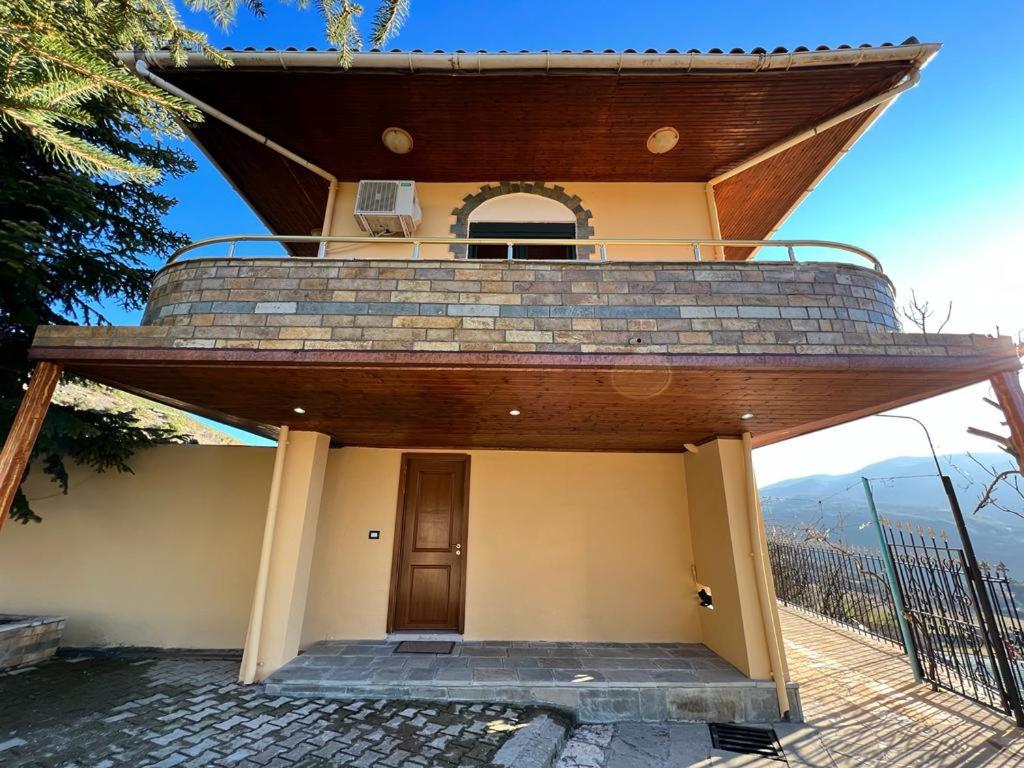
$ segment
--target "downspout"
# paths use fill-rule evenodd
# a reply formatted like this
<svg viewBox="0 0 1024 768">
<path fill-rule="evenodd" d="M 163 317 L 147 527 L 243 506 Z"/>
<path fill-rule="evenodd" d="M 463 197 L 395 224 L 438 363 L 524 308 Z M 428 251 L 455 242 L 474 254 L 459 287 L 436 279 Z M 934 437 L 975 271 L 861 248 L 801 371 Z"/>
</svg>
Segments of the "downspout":
<svg viewBox="0 0 1024 768">
<path fill-rule="evenodd" d="M 704 185 L 710 226 L 713 238 L 717 240 L 722 240 L 721 230 L 714 189 L 710 182 Z M 716 260 L 724 260 L 724 246 L 716 245 L 713 249 L 714 256 Z"/>
<path fill-rule="evenodd" d="M 290 429 L 286 426 L 281 426 L 279 430 L 261 550 L 254 596 L 248 630 L 243 651 L 243 658 L 239 678 L 239 683 L 250 684 L 255 682 L 258 665 L 258 660 L 266 596 L 269 578 L 270 563 L 281 489 L 281 482 Z"/>
<path fill-rule="evenodd" d="M 336 176 L 279 144 L 268 137 L 254 130 L 153 73 L 142 58 L 135 61 L 135 69 L 139 76 L 147 80 L 157 87 L 180 98 L 198 109 L 205 114 L 237 130 L 252 139 L 328 181 L 329 187 L 322 232 L 323 235 L 330 235 L 333 221 L 334 205 L 338 181 Z M 318 255 L 322 257 L 326 252 L 326 244 L 320 244 Z"/>
<path fill-rule="evenodd" d="M 262 134 L 252 129 L 151 72 L 145 62 L 139 58 L 135 65 L 136 72 L 154 85 L 172 94 L 194 106 L 202 112 L 224 123 L 330 182 L 338 182 L 337 178 L 328 171 L 308 161 Z"/>
<path fill-rule="evenodd" d="M 862 113 L 890 101 L 902 93 L 916 86 L 920 79 L 920 68 L 914 68 L 902 82 L 890 89 L 813 126 L 773 145 L 752 156 L 735 167 L 709 180 L 707 184 L 713 187 L 726 180 L 789 149 Z"/>
<path fill-rule="evenodd" d="M 321 235 L 326 237 L 333 235 L 333 223 L 335 204 L 339 181 L 334 180 L 329 183 L 328 195 L 323 223 L 321 230 Z M 318 251 L 318 257 L 322 258 L 327 255 L 327 242 L 325 241 L 320 243 Z"/>
<path fill-rule="evenodd" d="M 742 437 L 746 468 L 747 501 L 752 555 L 754 564 L 764 636 L 769 655 L 770 666 L 777 696 L 780 714 L 786 720 L 790 719 L 790 706 L 787 688 L 788 671 L 783 650 L 781 633 L 772 592 L 769 586 L 771 575 L 768 560 L 766 542 L 763 535 L 763 523 L 760 511 L 760 504 L 752 460 L 752 445 L 750 433 L 745 432 Z"/>
</svg>

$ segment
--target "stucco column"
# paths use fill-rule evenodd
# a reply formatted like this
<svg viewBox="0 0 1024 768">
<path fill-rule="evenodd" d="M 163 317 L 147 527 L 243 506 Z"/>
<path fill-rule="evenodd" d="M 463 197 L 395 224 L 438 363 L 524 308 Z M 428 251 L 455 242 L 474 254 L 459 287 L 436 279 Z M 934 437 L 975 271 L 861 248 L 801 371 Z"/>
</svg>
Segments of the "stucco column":
<svg viewBox="0 0 1024 768">
<path fill-rule="evenodd" d="M 262 590 L 257 588 L 242 666 L 242 682 L 260 681 L 298 654 L 310 572 L 330 441 L 329 436 L 314 432 L 293 432 L 286 434 L 286 444 L 279 447 L 280 477 L 269 506 L 274 518 L 264 531 L 270 545 L 265 540 L 260 568 L 266 570 L 266 588 L 260 600 Z"/>
<path fill-rule="evenodd" d="M 699 583 L 711 589 L 714 609 L 701 608 L 699 612 L 704 644 L 753 679 L 767 680 L 772 678 L 772 655 L 779 662 L 781 637 L 765 620 L 765 609 L 776 617 L 773 585 L 758 564 L 764 554 L 761 541 L 752 535 L 753 520 L 759 530 L 763 527 L 755 494 L 750 493 L 749 450 L 741 439 L 722 438 L 701 445 L 696 453 L 687 453 L 684 460 L 696 576 Z M 765 592 L 773 604 L 763 607 Z M 785 676 L 785 659 L 783 653 L 780 665 Z"/>
</svg>

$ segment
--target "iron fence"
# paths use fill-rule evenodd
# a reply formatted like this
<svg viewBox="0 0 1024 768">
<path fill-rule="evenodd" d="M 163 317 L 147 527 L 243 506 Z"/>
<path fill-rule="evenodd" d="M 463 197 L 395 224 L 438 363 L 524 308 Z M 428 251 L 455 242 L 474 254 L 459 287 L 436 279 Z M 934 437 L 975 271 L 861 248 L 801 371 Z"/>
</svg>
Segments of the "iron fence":
<svg viewBox="0 0 1024 768">
<path fill-rule="evenodd" d="M 995 620 L 1002 643 L 1010 663 L 1011 671 L 1019 693 L 1024 694 L 1024 623 L 1014 597 L 1013 585 L 1009 575 L 1007 566 L 1001 562 L 993 566 L 983 561 L 980 565 L 981 579 L 990 597 L 994 610 Z"/>
<path fill-rule="evenodd" d="M 982 561 L 973 575 L 964 549 L 949 542 L 944 534 L 883 519 L 883 535 L 895 568 L 895 589 L 899 590 L 914 652 L 926 682 L 1000 711 L 1020 716 L 1021 694 L 1024 690 L 1024 627 L 1007 567 L 1001 562 L 994 567 Z M 769 533 L 768 546 L 777 596 L 782 603 L 807 610 L 842 625 L 904 648 L 894 601 L 880 552 L 812 539 L 776 529 Z M 985 597 L 991 606 L 991 621 L 986 620 Z"/>
<path fill-rule="evenodd" d="M 951 691 L 995 709 L 1021 717 L 1021 694 L 1024 677 L 1021 656 L 1022 626 L 1011 588 L 1008 571 L 1004 565 L 993 570 L 987 563 L 978 563 L 977 573 L 972 573 L 970 561 L 963 548 L 950 544 L 945 535 L 906 524 L 885 521 L 884 534 L 893 558 L 917 657 L 927 680 L 937 687 Z"/>
<path fill-rule="evenodd" d="M 843 625 L 881 640 L 902 645 L 895 607 L 881 556 L 876 552 L 820 542 L 811 542 L 776 531 L 768 537 L 768 547 L 777 598 L 784 603 L 810 611 Z"/>
</svg>

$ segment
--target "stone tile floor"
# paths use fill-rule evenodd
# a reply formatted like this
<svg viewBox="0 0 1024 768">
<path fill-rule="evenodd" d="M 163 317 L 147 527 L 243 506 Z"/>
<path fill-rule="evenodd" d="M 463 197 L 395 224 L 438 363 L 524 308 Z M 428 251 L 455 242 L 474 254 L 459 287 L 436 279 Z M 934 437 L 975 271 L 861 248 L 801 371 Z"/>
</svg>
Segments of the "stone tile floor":
<svg viewBox="0 0 1024 768">
<path fill-rule="evenodd" d="M 701 644 L 637 643 L 466 642 L 456 645 L 451 654 L 395 654 L 398 642 L 382 640 L 322 641 L 272 674 L 267 681 L 267 691 L 276 695 L 346 698 L 352 697 L 501 702 L 558 708 L 585 722 L 730 720 L 761 721 L 778 719 L 777 697 L 771 682 L 752 681 Z"/>
<path fill-rule="evenodd" d="M 235 683 L 238 660 L 165 659 L 131 661 L 106 659 L 58 660 L 0 675 L 0 765 L 10 768 L 137 766 L 224 766 L 231 765 L 299 768 L 309 766 L 486 766 L 518 727 L 538 714 L 532 710 L 502 705 L 381 701 L 347 702 L 270 697 L 259 686 L 244 687 Z"/>
<path fill-rule="evenodd" d="M 275 681 L 283 682 L 291 678 L 314 679 L 347 684 L 370 684 L 399 685 L 411 683 L 440 685 L 513 684 L 521 683 L 535 685 L 571 683 L 576 687 L 601 687 L 651 685 L 658 683 L 749 683 L 744 675 L 704 646 L 698 644 L 501 642 L 495 641 L 457 643 L 451 655 L 415 654 L 394 654 L 398 642 L 382 640 L 321 641 L 273 675 Z"/>
</svg>

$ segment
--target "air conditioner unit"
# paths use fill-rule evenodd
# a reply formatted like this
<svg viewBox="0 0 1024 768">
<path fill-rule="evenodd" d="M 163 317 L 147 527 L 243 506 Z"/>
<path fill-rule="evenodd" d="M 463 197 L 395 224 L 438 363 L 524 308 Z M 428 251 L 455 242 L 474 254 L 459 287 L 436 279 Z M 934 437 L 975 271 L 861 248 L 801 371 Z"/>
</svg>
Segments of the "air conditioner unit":
<svg viewBox="0 0 1024 768">
<path fill-rule="evenodd" d="M 375 180 L 359 181 L 354 215 L 360 228 L 372 236 L 395 235 L 412 236 L 421 221 L 421 210 L 417 198 L 415 181 Z"/>
</svg>

